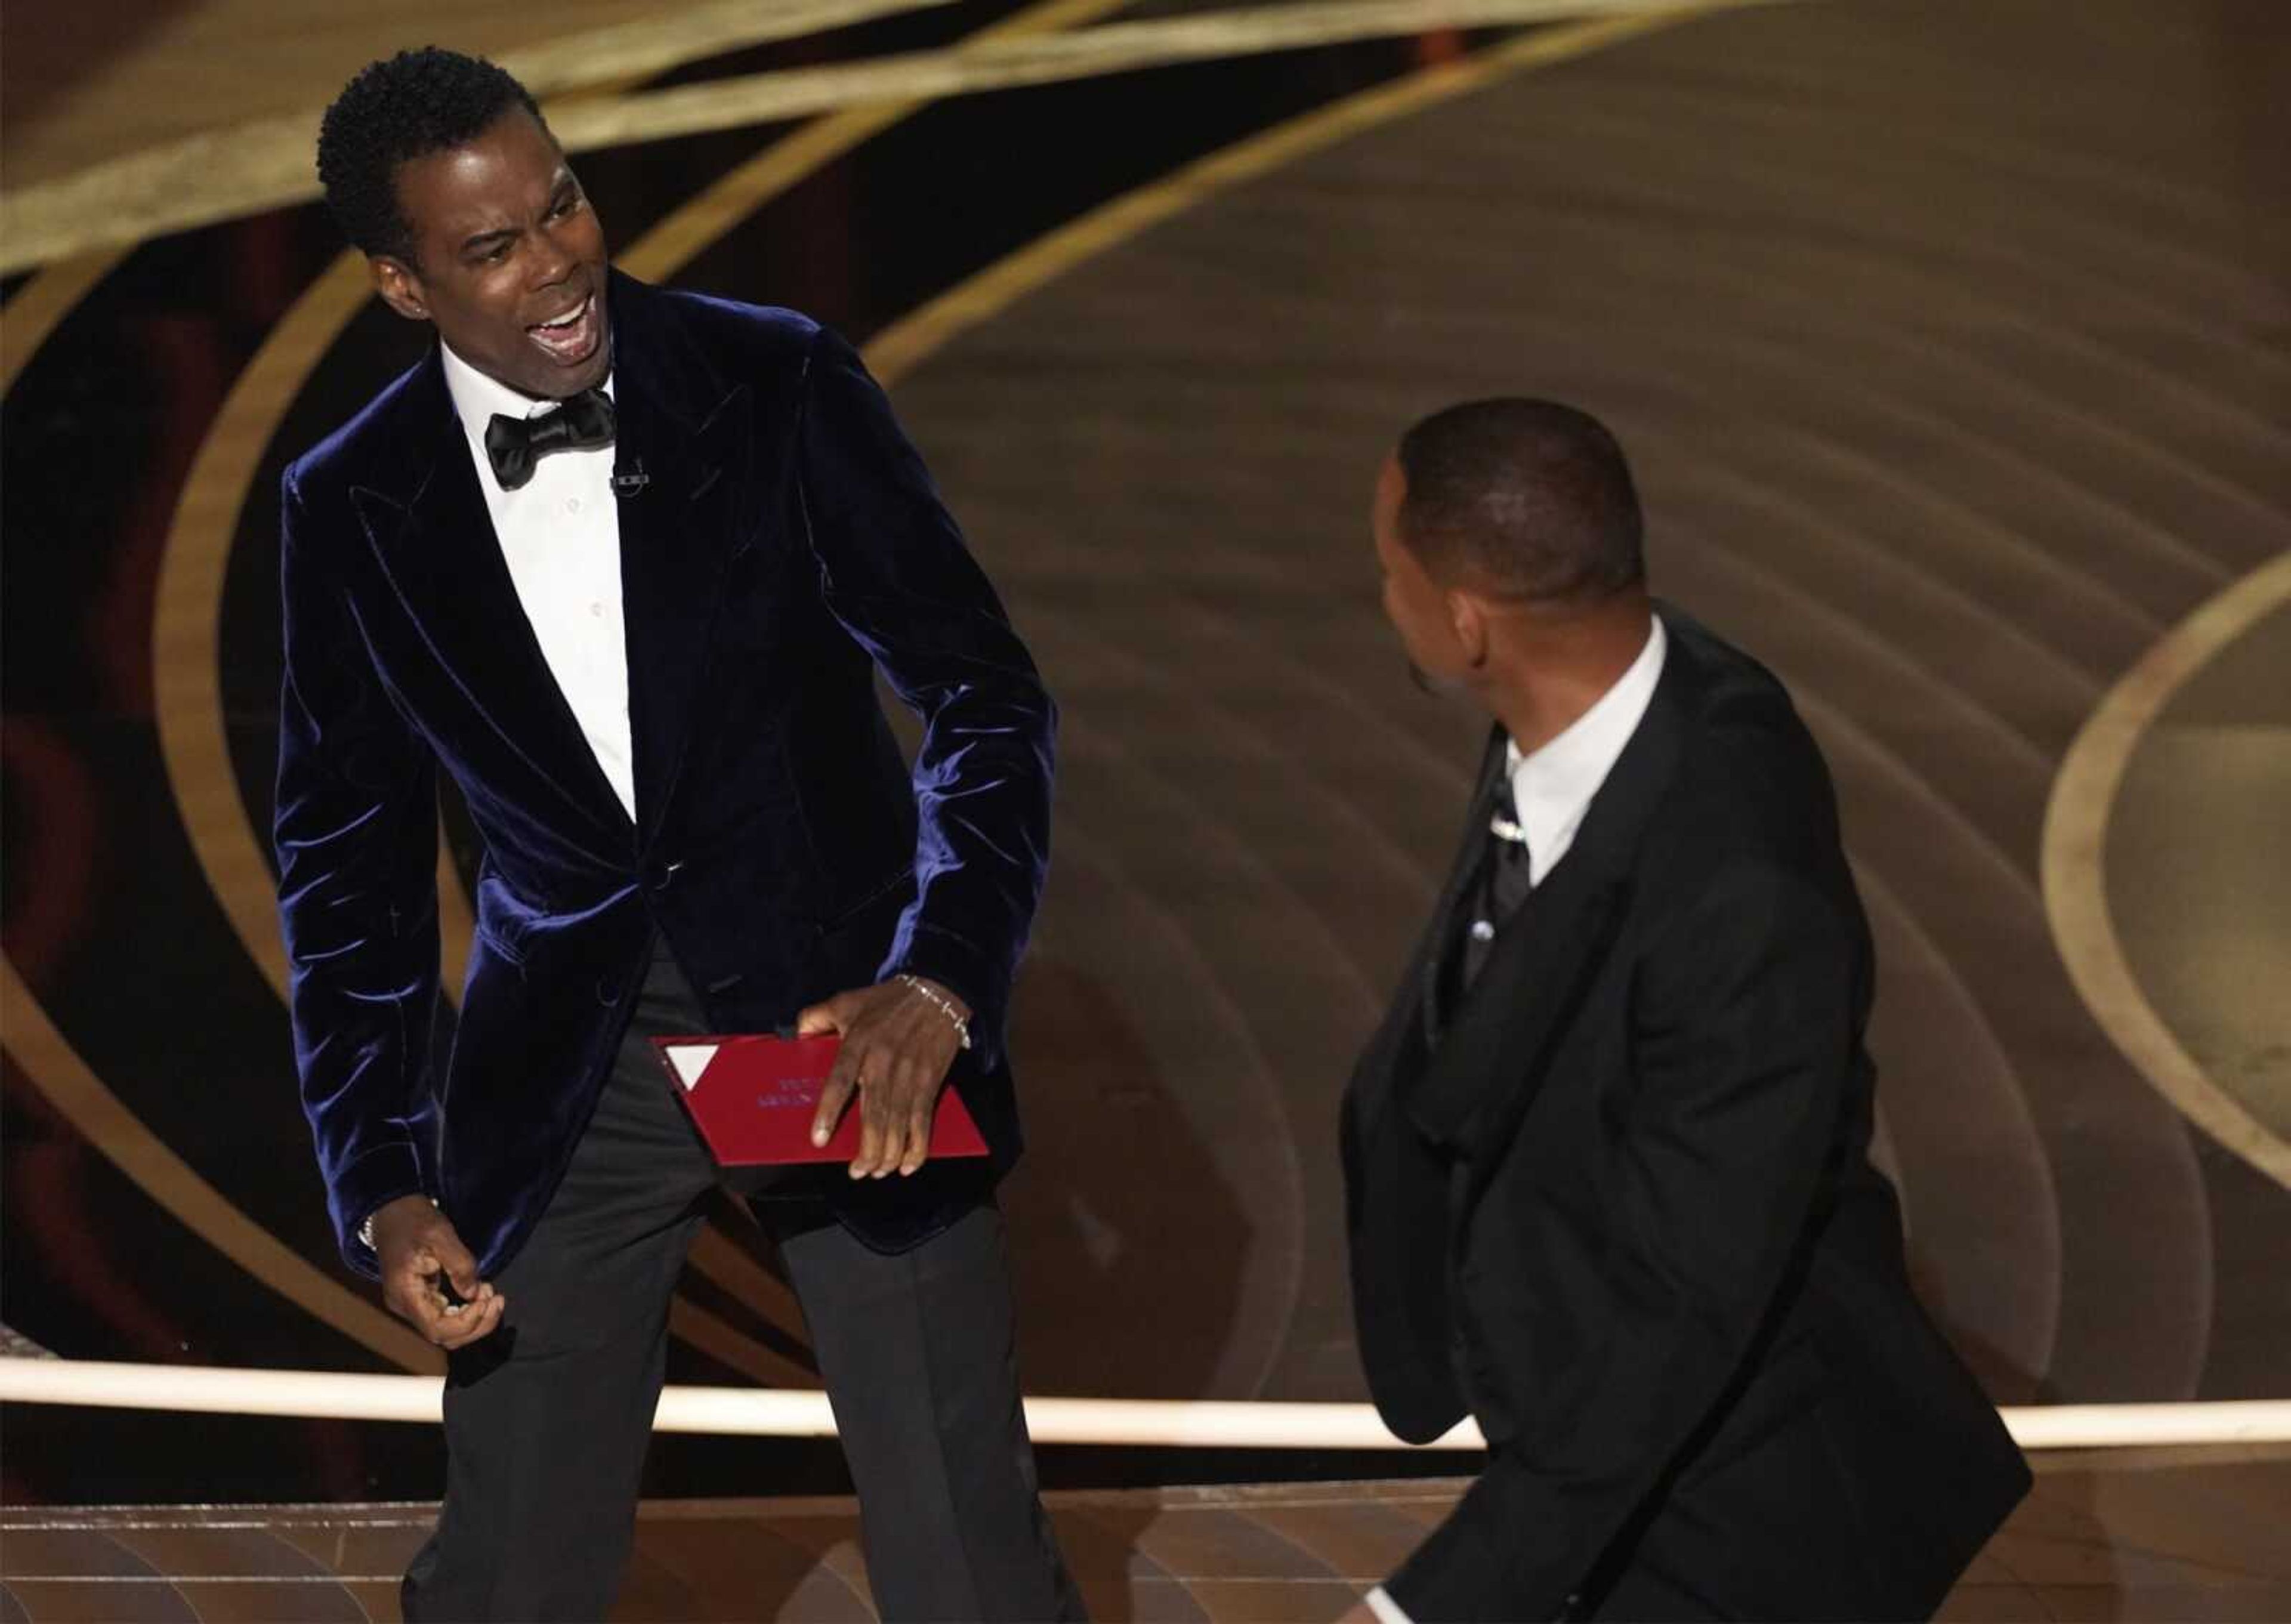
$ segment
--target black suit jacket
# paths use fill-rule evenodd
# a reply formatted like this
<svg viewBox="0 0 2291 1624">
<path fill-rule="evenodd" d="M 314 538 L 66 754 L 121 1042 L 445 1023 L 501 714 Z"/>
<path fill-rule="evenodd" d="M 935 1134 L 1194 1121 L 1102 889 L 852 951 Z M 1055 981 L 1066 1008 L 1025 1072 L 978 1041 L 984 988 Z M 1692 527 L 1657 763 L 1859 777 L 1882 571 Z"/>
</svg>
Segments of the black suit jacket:
<svg viewBox="0 0 2291 1624">
<path fill-rule="evenodd" d="M 1472 1412 L 1491 1443 L 1488 1467 L 1387 1589 L 1414 1619 L 1547 1619 L 1590 1605 L 1626 1563 L 1644 1562 L 1740 1617 L 1875 1619 L 1925 1615 L 2027 1488 L 2028 1472 L 1992 1408 L 1911 1297 L 1894 1194 L 1868 1159 L 1874 1073 L 1863 1048 L 1873 959 L 1824 764 L 1781 688 L 1759 665 L 1668 608 L 1668 656 L 1652 704 L 1561 861 L 1498 938 L 1486 969 L 1440 1033 L 1427 1032 L 1427 998 L 1503 760 L 1492 740 L 1460 860 L 1397 999 L 1351 1081 L 1342 1121 L 1359 1342 L 1376 1403 L 1397 1434 L 1427 1442 Z"/>
<path fill-rule="evenodd" d="M 301 1088 L 346 1259 L 374 1271 L 354 1228 L 388 1199 L 424 1190 L 438 1198 L 488 1274 L 513 1254 L 553 1191 L 606 1075 L 656 933 L 663 933 L 719 1030 L 769 1030 L 821 996 L 907 970 L 953 987 L 977 1011 L 955 1076 L 993 1150 L 991 1164 L 932 1163 L 911 1180 L 819 1179 L 848 1225 L 876 1246 L 899 1248 L 931 1232 L 1019 1154 L 1018 1123 L 1002 1041 L 1004 1009 L 1046 867 L 1055 712 L 1034 667 L 880 391 L 848 345 L 800 315 L 649 288 L 617 273 L 610 280 L 620 470 L 649 481 L 619 508 L 636 798 L 632 820 L 596 762 L 530 631 L 500 550 L 436 350 L 284 477 L 285 675 L 275 833 Z M 430 1031 L 437 993 L 436 772 L 453 776 L 484 840 L 470 971 L 447 1075 L 431 1075 Z M 926 724 L 912 776 L 874 696 L 877 666 Z"/>
</svg>

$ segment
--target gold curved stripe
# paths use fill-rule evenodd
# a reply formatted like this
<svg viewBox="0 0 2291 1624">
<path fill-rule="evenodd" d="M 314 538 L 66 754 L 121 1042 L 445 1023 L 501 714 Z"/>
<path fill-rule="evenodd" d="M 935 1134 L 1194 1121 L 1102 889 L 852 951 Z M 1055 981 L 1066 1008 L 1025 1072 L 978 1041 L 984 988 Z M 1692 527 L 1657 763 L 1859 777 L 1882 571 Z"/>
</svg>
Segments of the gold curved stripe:
<svg viewBox="0 0 2291 1624">
<path fill-rule="evenodd" d="M 769 200 L 928 104 L 918 99 L 834 113 L 817 118 L 792 132 L 713 183 L 659 221 L 636 245 L 614 257 L 621 268 L 647 281 L 666 281 Z M 1046 0 L 976 32 L 950 52 L 956 57 L 993 45 L 1079 26 L 1119 8 L 1127 0 Z"/>
<path fill-rule="evenodd" d="M 1690 0 L 1681 4 L 1548 28 L 1364 92 L 1257 134 L 1099 207 L 985 269 L 880 333 L 866 350 L 870 366 L 888 386 L 957 336 L 1002 312 L 1023 296 L 1202 200 L 1380 125 L 1476 90 L 1517 72 L 1567 60 L 1707 13 L 1735 9 L 1743 0 Z"/>
<path fill-rule="evenodd" d="M 1282 4 L 1142 20 L 1088 30 L 1062 40 L 1026 42 L 1016 30 L 998 33 L 983 51 L 974 38 L 953 48 L 763 73 L 631 95 L 589 98 L 551 117 L 566 149 L 577 152 L 891 104 L 904 106 L 960 94 L 1127 72 L 1159 66 L 1440 29 L 1541 24 L 1571 18 L 1668 12 L 1667 0 L 1285 0 Z M 318 194 L 307 157 L 311 118 L 300 115 L 199 135 L 104 164 L 0 200 L 0 271 L 19 268 L 100 243 L 149 236 L 309 200 Z M 1732 0 L 1734 4 L 1776 4 L 1783 0 Z"/>
<path fill-rule="evenodd" d="M 117 248 L 87 253 L 48 266 L 21 289 L 0 312 L 0 396 L 12 388 L 25 366 L 74 307 L 127 254 L 127 248 Z"/>
<path fill-rule="evenodd" d="M 2125 957 L 2109 904 L 2104 868 L 2109 823 L 2131 756 L 2166 705 L 2215 655 L 2270 613 L 2291 602 L 2291 552 L 2287 552 L 2217 594 L 2166 634 L 2110 690 L 2084 725 L 2064 758 L 2049 800 L 2042 837 L 2040 880 L 2052 934 L 2079 994 L 2112 1041 L 2150 1085 L 2214 1139 L 2287 1188 L 2291 1188 L 2291 1147 L 2210 1077 L 2181 1044 L 2151 1006 Z"/>
<path fill-rule="evenodd" d="M 221 691 L 220 615 L 229 557 L 254 470 L 304 382 L 370 294 L 370 276 L 363 255 L 345 252 L 317 279 L 272 331 L 236 382 L 210 428 L 181 493 L 162 555 L 155 595 L 152 639 L 155 719 L 165 771 L 182 824 L 211 889 L 235 933 L 282 1001 L 287 996 L 288 969 L 275 910 L 275 885 L 265 850 L 253 831 L 232 767 Z M 464 896 L 441 840 L 439 905 L 448 990 L 461 985 L 472 924 Z"/>
<path fill-rule="evenodd" d="M 537 96 L 553 96 L 619 80 L 639 80 L 713 56 L 775 41 L 826 32 L 894 14 L 938 8 L 954 0 L 775 0 L 768 6 L 752 0 L 713 0 L 712 4 L 661 6 L 656 15 L 595 29 L 504 53 L 502 63 Z"/>
<path fill-rule="evenodd" d="M 0 195 L 0 270 L 12 271 L 103 245 L 130 245 L 148 238 L 317 197 L 309 154 L 322 109 L 316 108 L 251 120 L 92 164 L 65 176 Z M 615 87 L 725 52 L 842 28 L 887 15 L 950 4 L 950 0 L 713 0 L 712 4 L 660 8 L 660 15 L 577 34 L 506 53 L 500 60 L 535 96 L 545 100 Z"/>
<path fill-rule="evenodd" d="M 442 1373 L 445 1360 L 436 1348 L 281 1242 L 232 1204 L 154 1135 L 96 1076 L 49 1018 L 12 964 L 0 960 L 0 1025 L 4 1025 L 6 1048 L 41 1089 L 91 1143 L 156 1202 L 252 1276 L 347 1337 L 407 1371 Z"/>
<path fill-rule="evenodd" d="M 910 53 L 715 80 L 584 104 L 556 128 L 569 149 L 581 150 L 721 131 L 825 112 L 1081 80 L 1175 65 L 1451 29 L 1515 27 L 1668 11 L 1671 0 L 1282 0 L 1275 4 L 1118 23 L 1053 38 Z M 1781 4 L 1789 0 L 1733 0 L 1737 4 Z"/>
<path fill-rule="evenodd" d="M 407 1370 L 432 1373 L 443 1371 L 443 1356 L 415 1334 L 269 1236 L 164 1145 L 94 1074 L 51 1021 L 11 964 L 0 982 L 8 1049 L 31 1082 L 82 1134 L 163 1208 L 262 1283 L 371 1350 Z M 129 251 L 88 254 L 47 269 L 11 301 L 5 317 L 5 364 L 0 390 L 13 383 L 30 358 L 72 310 Z M 268 872 L 257 849 L 252 856 L 267 886 Z M 208 689 L 219 717 L 220 698 L 211 680 Z M 243 810 L 235 827 L 245 828 Z"/>
</svg>

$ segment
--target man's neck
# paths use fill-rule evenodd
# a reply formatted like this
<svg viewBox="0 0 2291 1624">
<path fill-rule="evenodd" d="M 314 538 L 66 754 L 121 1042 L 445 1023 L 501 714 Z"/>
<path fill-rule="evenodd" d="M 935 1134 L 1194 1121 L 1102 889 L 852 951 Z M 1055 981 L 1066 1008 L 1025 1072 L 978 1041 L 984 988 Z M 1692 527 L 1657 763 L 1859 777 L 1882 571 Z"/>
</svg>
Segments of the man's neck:
<svg viewBox="0 0 2291 1624">
<path fill-rule="evenodd" d="M 1539 613 L 1514 634 L 1499 635 L 1491 652 L 1482 697 L 1522 754 L 1531 754 L 1566 731 L 1614 687 L 1644 650 L 1651 630 L 1652 608 L 1644 594 L 1636 593 L 1560 619 Z"/>
</svg>

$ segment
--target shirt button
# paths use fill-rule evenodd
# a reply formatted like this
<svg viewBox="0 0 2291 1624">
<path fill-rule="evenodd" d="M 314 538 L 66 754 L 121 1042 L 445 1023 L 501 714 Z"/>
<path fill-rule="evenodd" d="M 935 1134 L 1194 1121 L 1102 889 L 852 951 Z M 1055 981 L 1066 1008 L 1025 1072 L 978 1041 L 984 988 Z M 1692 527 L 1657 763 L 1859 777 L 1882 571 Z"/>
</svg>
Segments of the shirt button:
<svg viewBox="0 0 2291 1624">
<path fill-rule="evenodd" d="M 593 602 L 591 606 L 591 612 L 592 616 L 601 618 L 605 612 L 604 606 L 599 602 Z"/>
<path fill-rule="evenodd" d="M 576 513 L 582 509 L 582 501 L 576 496 L 567 497 L 567 511 Z"/>
<path fill-rule="evenodd" d="M 1469 929 L 1469 933 L 1473 940 L 1483 943 L 1491 941 L 1497 932 L 1491 921 L 1485 920 L 1474 921 Z"/>
</svg>

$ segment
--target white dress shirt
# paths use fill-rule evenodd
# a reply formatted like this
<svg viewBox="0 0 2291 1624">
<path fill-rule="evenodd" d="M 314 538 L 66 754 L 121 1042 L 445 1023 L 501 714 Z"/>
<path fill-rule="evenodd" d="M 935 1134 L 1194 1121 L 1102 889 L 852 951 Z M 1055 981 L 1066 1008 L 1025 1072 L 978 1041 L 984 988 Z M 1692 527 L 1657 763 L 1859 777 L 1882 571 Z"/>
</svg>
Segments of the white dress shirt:
<svg viewBox="0 0 2291 1624">
<path fill-rule="evenodd" d="M 1507 758 L 1521 826 L 1529 847 L 1531 881 L 1539 887 L 1571 847 L 1592 800 L 1638 728 L 1654 695 L 1666 656 L 1667 633 L 1658 615 L 1639 654 L 1620 679 L 1570 727 L 1531 753 L 1523 755 L 1515 744 L 1507 743 Z M 1413 1624 L 1410 1617 L 1379 1586 L 1366 1594 L 1365 1603 L 1381 1624 Z"/>
<path fill-rule="evenodd" d="M 493 415 L 534 418 L 558 408 L 555 400 L 535 400 L 494 380 L 441 345 L 447 386 L 465 432 L 492 524 L 518 596 L 543 656 L 601 769 L 633 819 L 635 800 L 617 507 L 610 485 L 615 454 L 612 446 L 554 452 L 536 459 L 530 481 L 516 491 L 504 490 L 496 480 L 485 446 L 485 430 Z"/>
<path fill-rule="evenodd" d="M 1653 696 L 1666 657 L 1667 634 L 1658 615 L 1639 654 L 1616 683 L 1566 729 L 1530 754 L 1522 755 L 1515 744 L 1507 744 L 1507 757 L 1519 821 L 1529 848 L 1531 883 L 1539 886 L 1569 849 L 1591 802 L 1636 731 Z"/>
</svg>

